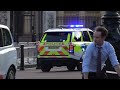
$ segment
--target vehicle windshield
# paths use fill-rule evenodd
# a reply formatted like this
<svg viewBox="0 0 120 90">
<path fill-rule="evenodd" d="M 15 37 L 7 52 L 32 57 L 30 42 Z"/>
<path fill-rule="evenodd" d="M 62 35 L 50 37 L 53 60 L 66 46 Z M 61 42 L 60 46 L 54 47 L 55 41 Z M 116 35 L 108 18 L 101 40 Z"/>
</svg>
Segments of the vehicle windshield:
<svg viewBox="0 0 120 90">
<path fill-rule="evenodd" d="M 46 32 L 43 37 L 42 42 L 59 42 L 70 41 L 70 37 L 71 33 L 69 32 Z"/>
</svg>

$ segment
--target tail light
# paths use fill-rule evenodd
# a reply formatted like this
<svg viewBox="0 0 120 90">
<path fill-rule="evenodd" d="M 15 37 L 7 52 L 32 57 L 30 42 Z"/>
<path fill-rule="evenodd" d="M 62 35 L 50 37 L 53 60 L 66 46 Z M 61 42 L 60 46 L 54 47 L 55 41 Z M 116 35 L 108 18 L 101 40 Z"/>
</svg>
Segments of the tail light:
<svg viewBox="0 0 120 90">
<path fill-rule="evenodd" d="M 74 45 L 71 43 L 70 42 L 69 49 L 69 53 L 74 53 Z"/>
</svg>

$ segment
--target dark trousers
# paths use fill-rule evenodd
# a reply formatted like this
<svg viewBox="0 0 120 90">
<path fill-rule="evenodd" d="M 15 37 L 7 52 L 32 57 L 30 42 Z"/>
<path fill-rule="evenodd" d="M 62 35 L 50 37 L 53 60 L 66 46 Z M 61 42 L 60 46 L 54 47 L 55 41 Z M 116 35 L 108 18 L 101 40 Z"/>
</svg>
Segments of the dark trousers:
<svg viewBox="0 0 120 90">
<path fill-rule="evenodd" d="M 104 67 L 100 73 L 93 72 L 89 72 L 88 79 L 107 79 L 106 68 Z"/>
<path fill-rule="evenodd" d="M 106 69 L 104 67 L 103 70 L 99 73 L 93 72 L 89 72 L 88 77 L 88 79 L 107 79 L 108 78 L 106 73 Z M 83 76 L 82 78 L 84 79 Z"/>
<path fill-rule="evenodd" d="M 107 79 L 107 77 L 106 73 L 99 73 L 97 76 L 97 73 L 93 72 L 89 72 L 88 79 Z"/>
</svg>

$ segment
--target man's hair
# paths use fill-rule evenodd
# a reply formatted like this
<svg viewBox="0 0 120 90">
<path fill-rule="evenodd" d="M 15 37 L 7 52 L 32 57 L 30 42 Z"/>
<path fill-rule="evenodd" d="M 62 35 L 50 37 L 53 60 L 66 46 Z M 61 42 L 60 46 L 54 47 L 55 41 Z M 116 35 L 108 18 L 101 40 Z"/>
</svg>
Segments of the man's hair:
<svg viewBox="0 0 120 90">
<path fill-rule="evenodd" d="M 95 31 L 97 31 L 101 32 L 101 36 L 103 37 L 107 37 L 108 33 L 108 30 L 103 26 L 97 26 L 95 29 Z"/>
</svg>

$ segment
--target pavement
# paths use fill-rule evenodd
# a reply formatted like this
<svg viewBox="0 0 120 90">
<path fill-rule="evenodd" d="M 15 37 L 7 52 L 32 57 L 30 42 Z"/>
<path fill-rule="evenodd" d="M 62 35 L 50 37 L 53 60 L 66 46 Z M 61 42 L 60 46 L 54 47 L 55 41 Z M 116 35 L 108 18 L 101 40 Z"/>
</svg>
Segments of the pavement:
<svg viewBox="0 0 120 90">
<path fill-rule="evenodd" d="M 36 67 L 36 64 L 37 58 L 24 58 L 24 68 L 31 68 Z M 20 66 L 21 60 L 22 59 L 18 58 L 18 62 L 17 63 L 18 67 L 17 67 L 19 70 Z"/>
<path fill-rule="evenodd" d="M 16 47 L 18 53 L 17 54 L 18 60 L 17 65 L 18 63 L 18 68 L 19 70 L 21 60 L 20 55 L 20 51 L 21 53 L 20 49 L 20 45 L 23 44 L 24 46 L 24 67 L 27 68 L 31 68 L 36 67 L 36 63 L 37 59 L 35 56 L 36 56 L 36 47 L 35 43 L 37 42 L 20 42 L 18 43 L 14 42 L 14 46 Z"/>
</svg>

